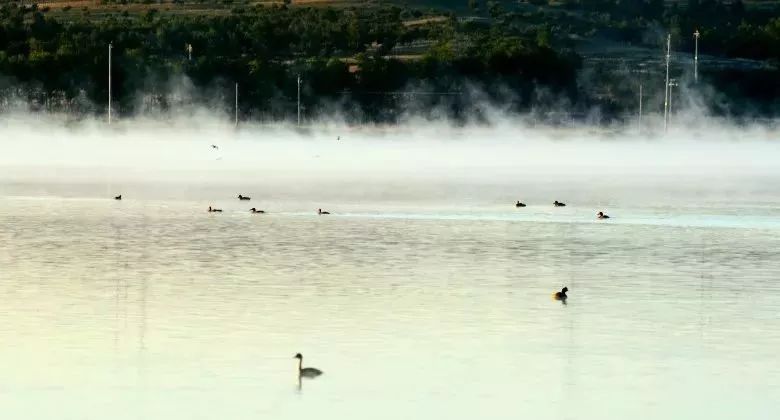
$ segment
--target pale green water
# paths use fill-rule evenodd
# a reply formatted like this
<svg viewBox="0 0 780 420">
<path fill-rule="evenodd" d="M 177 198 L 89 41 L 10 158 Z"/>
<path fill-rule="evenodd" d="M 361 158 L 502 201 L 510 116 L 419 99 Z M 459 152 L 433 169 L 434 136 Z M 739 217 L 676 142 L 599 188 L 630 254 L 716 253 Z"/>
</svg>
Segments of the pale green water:
<svg viewBox="0 0 780 420">
<path fill-rule="evenodd" d="M 562 210 L 537 203 L 521 211 L 496 203 L 480 206 L 375 202 L 326 207 L 335 214 L 317 218 L 315 202 L 242 202 L 222 200 L 223 215 L 205 214 L 206 201 L 138 199 L 83 199 L 75 198 L 0 197 L 0 415 L 9 419 L 496 419 L 771 419 L 780 405 L 780 282 L 780 218 L 774 205 L 746 203 L 629 206 L 613 200 L 608 223 L 593 221 L 594 205 L 574 203 Z M 294 353 L 303 352 L 305 365 L 325 370 L 324 376 L 296 387 Z M 567 306 L 551 299 L 551 293 L 566 284 L 571 290 Z M 244 213 L 252 205 L 272 211 L 262 216 Z"/>
</svg>

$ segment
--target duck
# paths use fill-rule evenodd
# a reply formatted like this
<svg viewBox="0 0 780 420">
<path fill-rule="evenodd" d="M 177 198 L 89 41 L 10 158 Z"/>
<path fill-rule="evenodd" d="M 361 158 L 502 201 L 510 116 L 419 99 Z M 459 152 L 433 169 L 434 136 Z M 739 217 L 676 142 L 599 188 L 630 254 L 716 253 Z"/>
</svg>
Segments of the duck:
<svg viewBox="0 0 780 420">
<path fill-rule="evenodd" d="M 263 210 L 258 210 L 254 207 L 250 209 L 251 213 L 256 214 L 263 214 L 266 212 Z"/>
<path fill-rule="evenodd" d="M 565 301 L 567 298 L 566 292 L 567 293 L 569 289 L 567 287 L 563 287 L 560 292 L 555 292 L 554 295 L 554 299 L 557 300 Z"/>
<path fill-rule="evenodd" d="M 298 369 L 299 377 L 314 378 L 323 374 L 321 370 L 311 367 L 305 367 L 307 368 L 302 367 L 302 363 L 303 357 L 301 353 L 298 353 L 293 357 L 298 359 Z"/>
<path fill-rule="evenodd" d="M 519 201 L 517 201 L 515 205 L 517 208 L 526 207 L 526 204 L 522 203 Z"/>
<path fill-rule="evenodd" d="M 556 200 L 557 201 L 553 201 L 555 202 L 553 203 L 555 207 L 562 207 L 566 206 L 566 204 L 562 202 L 560 202 Z"/>
<path fill-rule="evenodd" d="M 240 200 L 247 200 L 245 201 L 251 200 L 251 197 L 241 195 L 240 193 L 238 196 L 239 201 Z"/>
<path fill-rule="evenodd" d="M 217 145 L 213 144 L 211 146 L 212 149 L 219 149 L 219 147 Z"/>
<path fill-rule="evenodd" d="M 321 215 L 329 215 L 330 213 L 326 211 L 322 211 L 322 209 L 318 209 L 318 214 Z"/>
<path fill-rule="evenodd" d="M 597 213 L 597 218 L 600 219 L 608 219 L 611 217 L 607 215 L 600 211 L 600 212 Z"/>
<path fill-rule="evenodd" d="M 113 198 L 116 200 L 122 200 L 122 196 L 121 194 L 116 196 Z"/>
<path fill-rule="evenodd" d="M 213 208 L 210 206 L 209 205 L 208 212 L 222 212 L 222 210 L 220 209 Z"/>
</svg>

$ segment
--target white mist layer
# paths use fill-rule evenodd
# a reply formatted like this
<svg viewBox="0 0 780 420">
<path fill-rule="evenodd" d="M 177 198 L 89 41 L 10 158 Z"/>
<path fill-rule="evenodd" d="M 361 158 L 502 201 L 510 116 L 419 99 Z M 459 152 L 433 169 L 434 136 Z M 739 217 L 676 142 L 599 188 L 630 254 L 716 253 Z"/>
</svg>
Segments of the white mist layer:
<svg viewBox="0 0 780 420">
<path fill-rule="evenodd" d="M 599 202 L 648 202 L 683 197 L 694 201 L 701 198 L 728 201 L 730 197 L 769 202 L 780 196 L 775 182 L 780 176 L 780 145 L 777 128 L 764 126 L 736 127 L 714 120 L 672 130 L 667 135 L 639 136 L 634 129 L 553 128 L 528 126 L 521 120 L 504 120 L 491 126 L 453 127 L 445 123 L 414 122 L 398 127 L 352 127 L 337 123 L 301 129 L 282 126 L 243 125 L 239 128 L 204 118 L 184 118 L 170 121 L 130 120 L 109 127 L 101 122 L 62 123 L 54 118 L 37 115 L 0 119 L 0 195 L 54 195 L 96 197 L 122 193 L 155 199 L 206 198 L 217 193 L 227 196 L 239 193 L 290 200 L 326 199 L 331 202 L 364 200 L 502 202 L 515 199 L 548 201 L 559 199 Z"/>
</svg>

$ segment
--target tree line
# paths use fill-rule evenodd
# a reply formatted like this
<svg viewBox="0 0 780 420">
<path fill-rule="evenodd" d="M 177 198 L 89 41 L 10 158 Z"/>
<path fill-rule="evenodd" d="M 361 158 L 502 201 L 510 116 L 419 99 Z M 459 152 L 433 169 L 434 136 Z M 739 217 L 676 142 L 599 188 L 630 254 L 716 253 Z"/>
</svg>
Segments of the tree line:
<svg viewBox="0 0 780 420">
<path fill-rule="evenodd" d="M 511 112 L 522 112 L 539 106 L 540 97 L 555 98 L 551 103 L 568 103 L 570 109 L 583 110 L 599 102 L 583 85 L 581 71 L 583 64 L 570 35 L 594 36 L 595 30 L 619 40 L 630 41 L 620 28 L 647 25 L 649 21 L 674 22 L 680 32 L 697 19 L 707 20 L 715 28 L 727 13 L 709 13 L 707 7 L 713 0 L 691 1 L 686 9 L 674 15 L 660 1 L 625 0 L 619 1 L 566 1 L 559 7 L 503 8 L 501 1 L 485 5 L 484 19 L 475 19 L 446 10 L 388 6 L 340 8 L 236 5 L 226 13 L 177 14 L 151 8 L 141 13 L 117 12 L 102 15 L 89 10 L 63 12 L 9 4 L 0 7 L 0 97 L 22 99 L 35 107 L 84 114 L 104 112 L 108 96 L 108 43 L 113 45 L 112 91 L 116 111 L 122 115 L 173 109 L 192 104 L 204 104 L 226 111 L 232 108 L 234 83 L 240 84 L 240 112 L 243 118 L 279 120 L 294 116 L 298 77 L 302 77 L 302 99 L 307 119 L 336 113 L 353 121 L 396 121 L 405 114 L 443 114 L 460 119 L 480 119 L 486 101 Z M 712 41 L 715 36 L 702 27 L 708 41 L 704 51 L 772 60 L 777 58 L 779 20 L 764 18 L 756 20 L 745 19 L 720 43 Z M 627 23 L 633 6 L 647 14 Z M 616 114 L 634 104 L 623 103 L 612 106 Z"/>
</svg>

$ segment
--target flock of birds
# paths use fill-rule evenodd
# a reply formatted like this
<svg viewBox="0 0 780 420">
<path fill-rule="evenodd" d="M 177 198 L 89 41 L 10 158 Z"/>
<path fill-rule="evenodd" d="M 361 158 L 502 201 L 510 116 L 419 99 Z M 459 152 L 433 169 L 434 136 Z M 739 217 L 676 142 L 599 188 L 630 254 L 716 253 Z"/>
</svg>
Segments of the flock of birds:
<svg viewBox="0 0 780 420">
<path fill-rule="evenodd" d="M 596 215 L 598 219 L 609 219 L 610 217 L 601 211 L 599 211 Z M 553 204 L 555 208 L 556 207 L 565 207 L 566 205 L 565 203 L 555 200 Z M 526 204 L 519 201 L 517 201 L 515 205 L 516 208 L 522 208 L 527 206 Z"/>
<path fill-rule="evenodd" d="M 254 207 L 248 210 L 253 214 L 264 214 L 267 213 L 263 210 L 259 210 Z M 609 219 L 610 217 L 601 211 L 599 211 L 596 215 L 598 219 Z M 220 213 L 223 211 L 221 209 L 213 208 L 210 205 L 207 212 L 212 213 Z M 564 207 L 567 205 L 564 203 L 556 200 L 552 203 L 554 207 Z M 238 194 L 238 199 L 243 201 L 247 201 L 251 200 L 251 197 Z M 317 215 L 328 215 L 331 213 L 318 208 Z M 516 208 L 521 208 L 526 207 L 526 204 L 521 202 L 518 200 L 515 205 Z M 211 144 L 210 147 L 214 150 L 219 150 L 219 146 L 216 144 Z M 121 200 L 121 195 L 116 197 L 117 200 Z M 340 141 L 340 136 L 338 136 L 336 141 Z"/>
<path fill-rule="evenodd" d="M 210 213 L 220 213 L 224 210 L 209 206 L 207 211 Z M 263 210 L 259 210 L 254 207 L 248 210 L 253 214 L 264 214 L 267 213 Z M 596 215 L 598 219 L 608 219 L 611 217 L 600 211 Z M 251 197 L 240 194 L 236 197 L 241 201 L 247 201 L 251 200 Z M 556 207 L 564 207 L 567 205 L 565 203 L 555 200 L 553 204 L 555 208 Z M 515 205 L 516 208 L 522 208 L 527 206 L 526 204 L 519 201 L 517 201 Z M 320 208 L 317 212 L 319 216 L 320 215 L 329 215 L 331 212 L 324 211 Z M 122 200 L 122 196 L 121 194 L 114 197 L 115 200 Z"/>
</svg>

